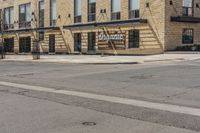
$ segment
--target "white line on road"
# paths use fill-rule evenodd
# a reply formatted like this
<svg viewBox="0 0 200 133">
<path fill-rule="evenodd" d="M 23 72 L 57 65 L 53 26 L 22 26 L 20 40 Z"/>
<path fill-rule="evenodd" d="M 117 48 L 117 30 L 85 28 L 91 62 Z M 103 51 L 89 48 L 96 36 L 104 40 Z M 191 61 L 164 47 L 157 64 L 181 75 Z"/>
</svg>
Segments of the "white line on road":
<svg viewBox="0 0 200 133">
<path fill-rule="evenodd" d="M 7 82 L 0 81 L 0 85 L 5 86 L 11 87 L 24 89 L 27 90 L 38 91 L 54 93 L 80 97 L 85 98 L 104 101 L 109 102 L 122 104 L 134 106 L 147 108 L 160 110 L 165 111 L 167 111 L 177 113 L 185 114 L 189 115 L 200 116 L 200 108 L 194 108 L 182 106 L 176 105 L 167 104 L 161 103 L 157 103 L 145 101 L 137 100 L 132 99 L 124 98 L 109 96 L 95 94 L 82 92 L 73 91 L 63 90 L 57 90 L 53 88 L 48 88 L 44 87 L 27 85 L 23 84 L 19 84 Z"/>
</svg>

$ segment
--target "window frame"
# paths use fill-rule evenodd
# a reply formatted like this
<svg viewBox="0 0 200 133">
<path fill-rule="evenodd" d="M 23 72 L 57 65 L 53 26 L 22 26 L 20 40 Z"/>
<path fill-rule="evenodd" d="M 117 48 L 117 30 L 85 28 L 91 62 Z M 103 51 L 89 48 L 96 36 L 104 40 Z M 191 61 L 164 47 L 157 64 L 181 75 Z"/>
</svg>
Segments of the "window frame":
<svg viewBox="0 0 200 133">
<path fill-rule="evenodd" d="M 52 27 L 56 26 L 57 21 L 57 0 L 55 0 L 56 4 L 55 15 L 56 13 L 56 18 L 54 20 L 53 18 L 53 14 L 52 5 L 52 1 L 54 0 L 50 0 L 50 26 Z"/>
<path fill-rule="evenodd" d="M 4 30 L 14 29 L 14 7 L 12 6 L 8 7 L 3 9 L 4 13 L 3 17 L 4 21 L 3 24 L 4 22 L 3 26 Z M 6 17 L 6 15 L 5 10 L 8 10 L 9 15 L 8 18 L 9 16 L 9 20 L 8 24 L 5 23 Z M 11 8 L 13 10 L 13 14 L 11 15 Z M 12 20 L 13 19 L 13 23 L 11 22 Z M 12 16 L 13 18 L 10 17 Z"/>
<path fill-rule="evenodd" d="M 190 28 L 184 28 L 182 31 L 182 44 L 185 44 L 183 45 L 188 44 L 194 44 L 194 29 Z M 191 35 L 188 36 L 192 36 L 192 38 L 191 42 L 187 40 L 185 40 L 186 34 L 188 34 L 184 32 L 187 30 L 189 32 L 190 30 Z M 185 34 L 185 37 L 184 35 Z"/>
<path fill-rule="evenodd" d="M 114 1 L 116 0 L 111 0 L 111 20 L 114 21 L 121 20 L 121 8 L 122 4 L 121 6 L 122 1 L 120 0 L 119 0 L 120 2 L 120 11 L 116 12 L 113 11 L 113 1 Z"/>
<path fill-rule="evenodd" d="M 90 2 L 90 0 L 86 1 L 88 2 L 88 16 L 87 14 L 88 18 L 88 22 L 92 22 L 96 21 L 96 5 L 96 0 L 95 1 L 95 2 Z M 90 11 L 92 10 L 90 10 L 91 8 L 89 7 L 93 6 L 94 3 L 95 5 L 94 4 L 95 12 L 95 13 L 91 13 Z"/>
<path fill-rule="evenodd" d="M 19 5 L 19 28 L 30 28 L 31 26 L 31 20 L 29 21 L 27 21 L 27 12 L 28 14 L 27 9 L 27 5 L 30 5 L 30 9 L 31 15 L 30 13 L 31 16 L 30 17 L 32 18 L 31 3 L 27 3 Z M 21 21 L 21 17 L 20 19 L 21 15 L 21 7 L 23 7 L 24 5 L 24 13 L 25 11 L 24 16 L 23 20 L 24 18 L 24 20 Z"/>
<path fill-rule="evenodd" d="M 127 6 L 129 7 L 128 11 L 129 15 L 129 19 L 135 19 L 140 18 L 140 0 L 138 0 L 139 2 L 139 9 L 133 10 L 131 10 L 131 0 L 128 0 L 129 4 L 128 2 L 129 5 Z M 134 16 L 133 17 L 133 15 L 134 15 Z"/>
<path fill-rule="evenodd" d="M 77 2 L 78 1 L 74 0 L 74 23 L 81 23 L 82 21 L 82 7 L 79 8 L 81 9 L 79 9 L 81 13 L 80 15 L 75 15 L 77 14 L 76 11 L 77 6 Z M 81 0 L 79 2 L 81 3 Z M 80 4 L 80 5 L 81 5 L 82 4 Z"/>
<path fill-rule="evenodd" d="M 135 30 L 135 29 L 131 30 L 128 31 L 128 47 L 129 49 L 137 49 L 137 48 L 140 48 L 140 30 Z M 130 35 L 130 32 L 137 32 L 138 33 L 138 38 L 136 39 L 134 37 L 132 37 L 132 40 L 131 39 L 130 37 L 131 35 Z M 134 44 L 134 41 L 137 41 L 137 44 Z M 133 42 L 130 41 L 133 41 Z M 132 46 L 131 43 L 132 43 Z M 137 40 L 138 39 L 138 40 Z M 134 45 L 133 44 L 134 44 Z"/>
<path fill-rule="evenodd" d="M 194 0 L 192 0 L 192 6 L 190 7 L 184 6 L 184 1 L 186 0 L 182 0 L 182 15 L 188 17 L 194 17 Z M 191 14 L 189 14 L 189 9 L 191 9 Z M 184 13 L 184 11 L 185 11 L 185 12 Z"/>
</svg>

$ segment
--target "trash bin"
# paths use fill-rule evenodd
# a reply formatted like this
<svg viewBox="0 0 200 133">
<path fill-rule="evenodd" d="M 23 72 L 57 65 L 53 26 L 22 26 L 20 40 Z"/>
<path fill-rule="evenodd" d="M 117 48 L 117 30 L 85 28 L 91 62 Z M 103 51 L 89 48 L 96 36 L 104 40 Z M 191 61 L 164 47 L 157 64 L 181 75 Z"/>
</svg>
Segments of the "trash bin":
<svg viewBox="0 0 200 133">
<path fill-rule="evenodd" d="M 33 60 L 37 60 L 40 59 L 40 51 L 39 42 L 36 40 L 34 40 L 33 43 L 33 48 L 32 52 Z"/>
</svg>

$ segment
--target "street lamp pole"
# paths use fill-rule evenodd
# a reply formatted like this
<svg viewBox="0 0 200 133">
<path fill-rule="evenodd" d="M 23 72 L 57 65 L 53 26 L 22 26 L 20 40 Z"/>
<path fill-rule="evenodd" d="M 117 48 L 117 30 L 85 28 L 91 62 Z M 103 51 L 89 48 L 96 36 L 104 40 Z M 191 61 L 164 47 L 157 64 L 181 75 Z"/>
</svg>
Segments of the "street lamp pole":
<svg viewBox="0 0 200 133">
<path fill-rule="evenodd" d="M 4 45 L 4 39 L 3 38 L 4 32 L 3 28 L 4 30 L 3 24 L 4 26 L 3 18 L 2 20 L 3 16 L 3 11 L 1 11 L 0 13 L 1 19 L 0 17 L 0 22 L 1 34 L 1 38 L 0 51 L 0 59 L 5 59 Z"/>
<path fill-rule="evenodd" d="M 40 59 L 40 53 L 39 38 L 38 23 L 39 25 L 38 21 L 39 22 L 36 15 L 37 13 L 32 12 L 32 16 L 34 17 L 35 22 L 35 26 L 36 38 L 33 42 L 33 50 L 32 54 L 33 56 L 33 60 L 37 60 Z"/>
</svg>

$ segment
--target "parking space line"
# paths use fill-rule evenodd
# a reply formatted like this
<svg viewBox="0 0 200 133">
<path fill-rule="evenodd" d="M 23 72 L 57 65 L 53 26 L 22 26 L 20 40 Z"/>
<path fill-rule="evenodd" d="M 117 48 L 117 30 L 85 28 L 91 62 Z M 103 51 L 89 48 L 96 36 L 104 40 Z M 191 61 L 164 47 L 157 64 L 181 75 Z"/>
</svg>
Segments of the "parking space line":
<svg viewBox="0 0 200 133">
<path fill-rule="evenodd" d="M 55 88 L 51 88 L 36 86 L 28 85 L 24 84 L 20 84 L 8 82 L 0 81 L 0 85 L 10 87 L 23 89 L 28 90 L 37 91 L 54 93 L 58 94 L 62 94 L 71 96 L 75 96 L 85 98 L 96 100 L 104 101 L 114 103 L 124 104 L 127 105 L 141 107 L 152 109 L 162 110 L 163 111 L 167 111 L 175 113 L 188 114 L 186 115 L 200 116 L 200 108 L 195 108 L 183 106 L 167 104 L 163 103 L 158 103 L 146 101 L 132 99 L 116 97 L 112 96 L 99 95 L 97 94 L 81 92 L 76 91 L 60 90 L 56 90 Z"/>
</svg>

